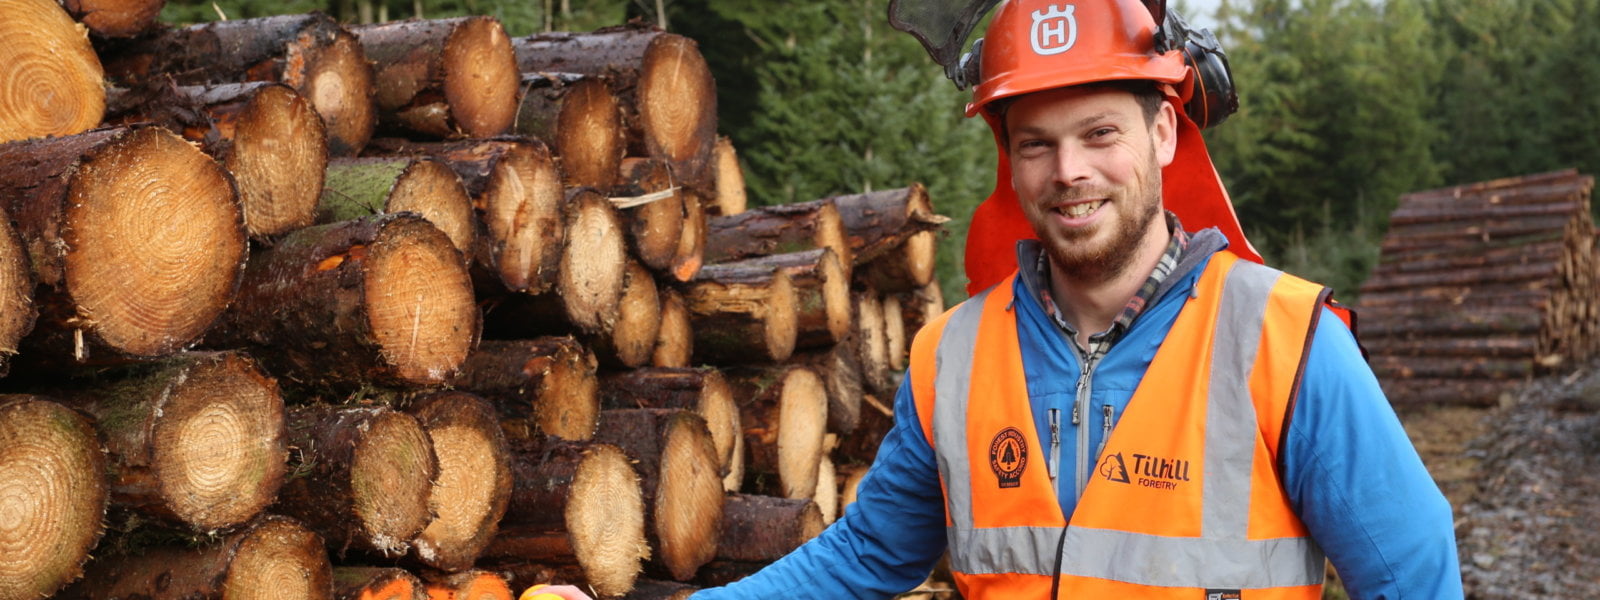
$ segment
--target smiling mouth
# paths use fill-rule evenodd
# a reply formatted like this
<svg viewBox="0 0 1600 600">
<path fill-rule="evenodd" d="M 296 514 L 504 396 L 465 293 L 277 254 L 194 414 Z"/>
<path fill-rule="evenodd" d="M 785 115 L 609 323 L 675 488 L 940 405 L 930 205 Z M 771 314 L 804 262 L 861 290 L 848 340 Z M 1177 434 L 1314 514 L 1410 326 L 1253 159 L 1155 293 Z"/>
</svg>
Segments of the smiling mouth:
<svg viewBox="0 0 1600 600">
<path fill-rule="evenodd" d="M 1106 202 L 1104 199 L 1099 201 L 1081 202 L 1057 207 L 1055 211 L 1070 218 L 1080 218 L 1085 217 L 1091 214 Z"/>
</svg>

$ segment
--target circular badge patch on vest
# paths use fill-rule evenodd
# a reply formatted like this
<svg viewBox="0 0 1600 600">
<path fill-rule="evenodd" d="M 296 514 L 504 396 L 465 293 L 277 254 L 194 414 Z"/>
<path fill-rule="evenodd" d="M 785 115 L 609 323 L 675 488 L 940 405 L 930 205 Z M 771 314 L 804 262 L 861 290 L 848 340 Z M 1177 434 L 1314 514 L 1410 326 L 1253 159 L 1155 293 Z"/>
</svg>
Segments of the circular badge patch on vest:
<svg viewBox="0 0 1600 600">
<path fill-rule="evenodd" d="M 989 460 L 991 468 L 998 478 L 998 488 L 1012 488 L 1020 486 L 1020 478 L 1027 465 L 1028 459 L 1028 448 L 1025 438 L 1019 430 L 1013 427 L 1007 427 L 999 432 L 993 439 L 989 448 Z"/>
</svg>

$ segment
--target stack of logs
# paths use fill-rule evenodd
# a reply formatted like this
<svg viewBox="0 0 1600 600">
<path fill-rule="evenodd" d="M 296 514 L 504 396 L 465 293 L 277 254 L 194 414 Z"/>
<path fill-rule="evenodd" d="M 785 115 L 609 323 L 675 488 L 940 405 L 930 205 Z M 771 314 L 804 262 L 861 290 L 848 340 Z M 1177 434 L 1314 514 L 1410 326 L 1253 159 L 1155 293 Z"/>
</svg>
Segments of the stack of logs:
<svg viewBox="0 0 1600 600">
<path fill-rule="evenodd" d="M 1568 170 L 1413 193 L 1401 198 L 1382 246 L 1380 264 L 1362 287 L 1360 333 L 1391 401 L 1475 405 L 1493 404 L 1507 387 L 1537 372 L 1588 359 L 1600 349 L 1600 276 L 1590 203 L 1594 177 Z"/>
<path fill-rule="evenodd" d="M 0 2 L 0 64 L 32 65 L 18 73 L 0 70 L 0 199 L 0 548 L 0 598 L 353 598 L 492 597 L 546 581 L 582 584 L 598 597 L 667 598 L 746 575 L 813 536 L 837 516 L 891 421 L 888 407 L 914 331 L 944 309 L 933 273 L 933 240 L 940 225 L 922 185 L 748 210 L 733 144 L 715 134 L 714 82 L 693 40 L 640 26 L 512 39 L 492 17 L 472 17 L 345 27 L 318 13 L 86 33 L 55 0 Z M 90 0 L 67 0 L 72 15 L 109 17 Z"/>
</svg>

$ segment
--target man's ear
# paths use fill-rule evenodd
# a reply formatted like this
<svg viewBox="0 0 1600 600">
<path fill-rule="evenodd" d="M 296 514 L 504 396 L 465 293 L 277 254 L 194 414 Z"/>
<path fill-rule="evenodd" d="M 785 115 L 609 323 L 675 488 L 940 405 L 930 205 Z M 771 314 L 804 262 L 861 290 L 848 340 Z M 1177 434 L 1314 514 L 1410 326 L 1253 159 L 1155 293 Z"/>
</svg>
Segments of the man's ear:
<svg viewBox="0 0 1600 600">
<path fill-rule="evenodd" d="M 1163 101 L 1151 125 L 1152 143 L 1157 154 L 1157 158 L 1160 166 L 1165 167 L 1169 165 L 1174 158 L 1177 141 L 1177 122 L 1176 109 L 1170 101 Z"/>
</svg>

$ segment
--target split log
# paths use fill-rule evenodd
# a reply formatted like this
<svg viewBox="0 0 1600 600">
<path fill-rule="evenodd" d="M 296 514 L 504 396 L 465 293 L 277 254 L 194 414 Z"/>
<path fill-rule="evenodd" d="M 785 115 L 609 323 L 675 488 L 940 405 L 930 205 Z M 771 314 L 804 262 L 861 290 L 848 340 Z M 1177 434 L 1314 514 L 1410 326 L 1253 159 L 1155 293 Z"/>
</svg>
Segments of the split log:
<svg viewBox="0 0 1600 600">
<path fill-rule="evenodd" d="M 547 141 L 563 162 L 564 182 L 565 187 L 593 187 L 597 189 L 610 189 L 616 182 L 626 150 L 626 134 L 622 121 L 621 107 L 603 77 L 568 73 L 522 73 L 523 96 L 515 125 L 518 134 Z"/>
<path fill-rule="evenodd" d="M 632 590 L 622 596 L 622 600 L 687 600 L 692 594 L 701 588 L 691 585 L 677 582 L 649 580 L 640 580 Z"/>
<path fill-rule="evenodd" d="M 34 281 L 24 243 L 12 223 L 4 202 L 0 202 L 0 378 L 8 374 L 11 357 L 18 353 L 21 340 L 33 329 L 38 313 L 33 301 Z"/>
<path fill-rule="evenodd" d="M 472 257 L 476 242 L 477 226 L 470 198 L 456 173 L 443 163 L 430 159 L 368 157 L 364 158 L 337 158 L 328 164 L 325 187 L 316 208 L 316 222 L 324 224 L 351 220 L 376 214 L 410 211 L 426 219 L 446 235 L 457 250 L 465 257 Z"/>
<path fill-rule="evenodd" d="M 61 0 L 61 5 L 76 19 L 82 23 L 94 34 L 104 38 L 126 38 L 136 36 L 154 28 L 166 0 Z"/>
<path fill-rule="evenodd" d="M 414 558 L 430 567 L 447 571 L 459 571 L 470 567 L 495 536 L 499 522 L 506 511 L 512 488 L 509 448 L 492 405 L 480 398 L 463 392 L 439 392 L 421 399 L 409 410 L 421 423 L 432 439 L 439 470 L 429 497 L 429 508 L 434 517 L 412 544 Z"/>
<path fill-rule="evenodd" d="M 420 143 L 389 139 L 373 142 L 387 152 L 417 156 L 431 156 L 451 166 L 472 198 L 481 224 L 474 256 L 474 263 L 492 272 L 506 291 L 521 293 L 539 293 L 548 290 L 554 283 L 561 248 L 565 242 L 562 206 L 565 195 L 556 161 L 545 144 L 535 139 L 502 138 L 448 143 Z"/>
<path fill-rule="evenodd" d="M 795 296 L 796 348 L 811 349 L 831 347 L 842 341 L 853 332 L 854 318 L 851 294 L 849 270 L 828 247 L 818 249 L 752 258 L 737 263 L 752 267 L 777 269 L 787 274 L 792 282 Z"/>
<path fill-rule="evenodd" d="M 366 54 L 374 63 L 377 106 L 382 123 L 417 133 L 444 138 L 485 138 L 505 133 L 515 121 L 519 83 L 515 54 L 500 22 L 488 15 L 431 20 L 411 20 L 351 27 Z"/>
<path fill-rule="evenodd" d="M 7 42 L 0 46 L 0 89 L 6 90 L 0 103 L 0 143 L 39 137 L 73 135 L 97 127 L 105 111 L 104 72 L 86 33 L 55 0 L 16 0 L 0 4 L 0 38 Z"/>
<path fill-rule="evenodd" d="M 732 364 L 754 362 L 781 362 L 792 354 L 797 336 L 796 299 L 793 285 L 786 271 L 741 262 L 707 265 L 684 290 L 684 298 L 691 315 L 694 357 L 698 361 L 715 364 Z"/>
<path fill-rule="evenodd" d="M 884 331 L 888 368 L 895 372 L 904 371 L 908 366 L 910 341 L 906 329 L 903 307 L 900 296 L 887 295 L 881 298 L 881 303 L 884 320 Z"/>
<path fill-rule="evenodd" d="M 567 223 L 566 244 L 562 249 L 552 291 L 533 296 L 515 294 L 496 298 L 484 315 L 493 322 L 489 329 L 494 332 L 508 327 L 536 326 L 542 331 L 597 333 L 608 331 L 618 318 L 626 270 L 627 254 L 622 222 L 617 210 L 605 197 L 590 188 L 578 188 L 569 192 L 563 206 L 563 219 Z"/>
<path fill-rule="evenodd" d="M 857 349 L 859 353 L 863 376 L 863 380 L 873 392 L 888 395 L 893 393 L 896 387 L 889 364 L 889 355 L 886 324 L 881 298 L 871 291 L 856 293 Z"/>
<path fill-rule="evenodd" d="M 91 423 L 73 410 L 39 396 L 0 395 L 0 481 L 4 481 L 8 524 L 0 529 L 0 545 L 7 549 L 0 557 L 0 598 L 45 598 L 80 576 L 83 564 L 102 536 L 108 500 L 105 452 Z"/>
<path fill-rule="evenodd" d="M 686 367 L 690 366 L 693 350 L 693 333 L 691 317 L 687 304 L 681 293 L 674 289 L 662 288 L 661 323 L 651 362 L 654 367 Z"/>
<path fill-rule="evenodd" d="M 168 130 L 153 127 L 104 129 L 78 135 L 0 145 L 0 197 L 27 246 L 41 294 L 35 297 L 41 316 L 30 339 L 33 357 L 46 361 L 160 357 L 190 345 L 206 331 L 232 299 L 239 283 L 245 257 L 246 237 L 232 178 L 209 157 Z M 104 349 L 107 356 L 89 356 L 91 351 Z"/>
<path fill-rule="evenodd" d="M 95 417 L 109 454 L 113 503 L 200 533 L 223 530 L 248 522 L 273 502 L 285 481 L 286 438 L 284 405 L 277 384 L 246 355 L 236 352 L 198 352 L 181 354 L 157 363 L 135 367 L 87 386 L 55 392 L 64 402 Z"/>
<path fill-rule="evenodd" d="M 748 203 L 746 185 L 742 168 L 739 164 L 735 148 L 731 140 L 725 136 L 719 136 L 714 151 L 715 155 L 713 165 L 715 181 L 715 190 L 714 201 L 708 204 L 708 212 L 717 216 L 730 216 L 739 214 L 745 211 Z"/>
<path fill-rule="evenodd" d="M 340 386 L 377 382 L 405 385 L 435 385 L 447 381 L 459 368 L 478 337 L 479 316 L 466 269 L 448 238 L 430 223 L 410 213 L 398 213 L 306 228 L 291 234 L 252 260 L 236 303 L 206 342 L 215 347 L 250 347 L 273 371 L 304 383 Z"/>
<path fill-rule="evenodd" d="M 287 418 L 291 449 L 289 467 L 296 475 L 285 484 L 273 512 L 293 517 L 323 537 L 339 558 L 352 549 L 360 553 L 394 557 L 406 554 L 412 541 L 430 520 L 429 497 L 438 468 L 431 440 L 414 416 L 384 407 L 340 407 L 328 405 L 291 406 Z"/>
<path fill-rule="evenodd" d="M 634 261 L 628 260 L 623 285 L 623 291 L 617 319 L 608 330 L 592 338 L 591 345 L 608 366 L 620 368 L 635 368 L 646 364 L 651 360 L 659 335 L 661 323 L 661 295 L 649 270 Z"/>
<path fill-rule="evenodd" d="M 232 83 L 207 86 L 176 86 L 164 79 L 135 90 L 112 89 L 108 94 L 108 121 L 119 123 L 154 121 L 198 144 L 222 162 L 237 183 L 247 231 L 254 239 L 267 239 L 312 224 L 328 161 L 327 128 L 307 99 L 286 85 L 266 82 Z"/>
<path fill-rule="evenodd" d="M 812 499 L 819 508 L 824 526 L 830 525 L 838 518 L 840 501 L 839 496 L 839 481 L 836 469 L 832 460 L 824 453 L 819 463 L 819 472 L 817 478 L 817 487 Z M 836 440 L 833 444 L 824 443 L 825 448 L 837 444 Z"/>
<path fill-rule="evenodd" d="M 814 201 L 761 207 L 730 216 L 715 217 L 709 220 L 705 253 L 706 262 L 718 263 L 762 256 L 822 248 L 832 248 L 842 264 L 856 264 L 838 209 L 830 200 Z"/>
<path fill-rule="evenodd" d="M 161 74 L 168 74 L 184 85 L 249 81 L 273 81 L 288 84 L 312 103 L 328 128 L 329 151 L 338 157 L 358 154 L 372 136 L 375 120 L 373 70 L 358 40 L 329 16 L 319 13 L 306 14 L 219 21 L 170 30 L 102 48 L 107 74 L 124 85 L 134 85 Z"/>
<path fill-rule="evenodd" d="M 677 251 L 674 256 L 670 273 L 675 280 L 681 282 L 691 281 L 698 273 L 703 265 L 708 232 L 708 216 L 706 211 L 704 197 L 692 190 L 687 190 L 683 198 L 685 217 Z"/>
<path fill-rule="evenodd" d="M 546 337 L 530 340 L 508 341 L 485 341 L 466 359 L 461 374 L 452 381 L 453 387 L 482 396 L 495 404 L 505 433 L 512 439 L 534 439 L 546 435 L 568 440 L 586 440 L 592 437 L 598 425 L 599 405 L 596 374 L 597 360 L 587 348 L 571 337 Z"/>
<path fill-rule="evenodd" d="M 611 374 L 603 378 L 600 385 L 602 406 L 608 409 L 639 408 L 680 409 L 693 411 L 705 420 L 713 441 L 720 474 L 725 475 L 735 453 L 742 450 L 740 416 L 731 389 L 720 372 L 713 367 L 695 368 L 645 368 Z"/>
<path fill-rule="evenodd" d="M 722 524 L 722 534 L 718 542 L 717 559 L 722 560 L 771 563 L 785 556 L 822 532 L 825 527 L 818 505 L 810 499 L 795 499 L 743 494 L 730 494 L 725 503 Z"/>
<path fill-rule="evenodd" d="M 824 350 L 797 354 L 791 363 L 808 367 L 816 373 L 823 382 L 828 400 L 828 431 L 840 434 L 849 434 L 855 431 L 861 419 L 861 400 L 865 394 L 859 352 L 856 346 L 858 342 L 853 337 Z"/>
<path fill-rule="evenodd" d="M 698 568 L 714 557 L 723 504 L 723 489 L 714 442 L 703 418 L 689 411 L 673 409 L 622 409 L 602 411 L 600 431 L 595 439 L 616 445 L 638 462 L 644 499 L 649 511 L 647 535 L 655 554 L 650 564 L 661 568 L 675 580 L 689 580 Z"/>
<path fill-rule="evenodd" d="M 430 573 L 425 576 L 428 600 L 513 600 L 514 595 L 506 578 L 494 572 L 483 570 L 470 570 L 457 573 Z"/>
<path fill-rule="evenodd" d="M 623 161 L 621 167 L 620 184 L 613 189 L 613 196 L 651 198 L 648 202 L 621 210 L 635 256 L 646 266 L 655 271 L 669 272 L 678 251 L 685 218 L 683 191 L 674 185 L 672 174 L 664 161 L 630 158 Z"/>
<path fill-rule="evenodd" d="M 629 155 L 668 160 L 681 183 L 710 192 L 709 164 L 716 137 L 716 95 L 711 73 L 694 40 L 648 28 L 624 26 L 583 33 L 541 33 L 514 41 L 519 69 L 523 72 L 560 72 L 607 76 L 613 93 L 618 96 L 628 141 Z"/>
<path fill-rule="evenodd" d="M 137 597 L 155 600 L 288 599 L 325 600 L 332 596 L 332 571 L 324 543 L 316 534 L 289 518 L 269 515 L 214 544 L 196 549 L 172 547 L 153 549 L 136 556 L 102 558 L 91 565 L 83 583 L 68 590 L 66 597 L 106 600 Z"/>
<path fill-rule="evenodd" d="M 756 493 L 791 498 L 810 498 L 815 494 L 827 423 L 827 402 L 825 386 L 813 370 L 800 366 L 789 365 L 760 369 L 727 370 L 726 375 L 739 405 L 748 458 L 746 488 Z"/>
<path fill-rule="evenodd" d="M 333 600 L 428 600 L 428 594 L 423 582 L 414 575 L 401 568 L 336 566 L 332 568 Z"/>
<path fill-rule="evenodd" d="M 546 564 L 579 565 L 583 578 L 602 596 L 613 596 L 631 589 L 651 549 L 646 540 L 646 507 L 639 477 L 625 452 L 614 445 L 599 443 L 563 443 L 550 440 L 542 444 L 519 445 L 515 454 L 515 492 L 500 534 L 485 555 Z M 534 583 L 519 581 L 519 586 Z"/>
</svg>

